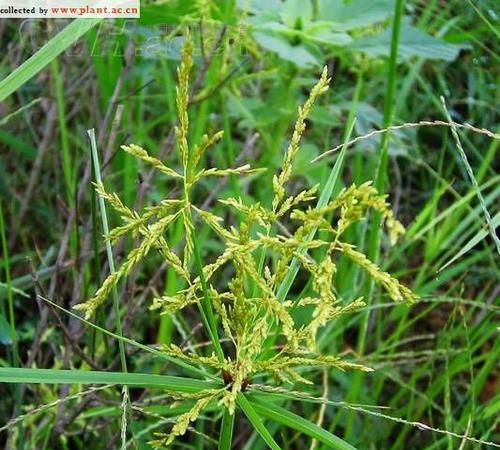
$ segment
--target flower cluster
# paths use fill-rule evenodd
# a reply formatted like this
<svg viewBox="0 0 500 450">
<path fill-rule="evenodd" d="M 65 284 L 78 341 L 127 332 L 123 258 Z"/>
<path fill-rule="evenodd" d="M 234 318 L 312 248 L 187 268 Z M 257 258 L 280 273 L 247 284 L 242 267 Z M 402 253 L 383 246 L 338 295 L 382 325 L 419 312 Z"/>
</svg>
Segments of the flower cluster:
<svg viewBox="0 0 500 450">
<path fill-rule="evenodd" d="M 227 198 L 219 201 L 235 212 L 236 226 L 226 227 L 222 218 L 191 203 L 191 192 L 196 183 L 208 176 L 244 175 L 255 172 L 247 165 L 233 169 L 199 169 L 199 164 L 206 150 L 218 142 L 222 134 L 205 135 L 199 145 L 191 146 L 188 137 L 189 72 L 192 66 L 192 43 L 187 40 L 178 74 L 177 104 L 179 123 L 176 134 L 183 173 L 178 173 L 137 145 L 122 147 L 125 151 L 155 168 L 164 175 L 182 183 L 182 193 L 179 199 L 168 199 L 146 209 L 140 214 L 124 205 L 116 194 L 106 192 L 102 184 L 97 186 L 98 193 L 109 202 L 120 215 L 124 224 L 112 230 L 106 238 L 114 242 L 123 235 L 141 236 L 140 244 L 128 254 L 117 271 L 109 276 L 91 299 L 76 307 L 91 316 L 106 299 L 113 287 L 122 279 L 153 249 L 159 252 L 184 282 L 185 287 L 174 294 L 153 299 L 151 308 L 165 314 L 176 314 L 189 305 L 200 305 L 207 296 L 220 330 L 209 326 L 208 332 L 217 339 L 221 330 L 230 343 L 223 354 L 201 355 L 184 351 L 176 345 L 164 345 L 161 350 L 173 357 L 222 372 L 227 386 L 220 389 L 202 391 L 188 399 L 196 400 L 192 409 L 180 416 L 169 434 L 159 434 L 153 445 L 159 447 L 170 444 L 177 435 L 181 435 L 209 403 L 216 400 L 233 412 L 238 394 L 244 390 L 253 376 L 266 374 L 281 382 L 309 382 L 302 368 L 321 366 L 369 371 L 368 367 L 318 352 L 317 337 L 320 329 L 341 315 L 353 312 L 364 305 L 362 298 L 346 303 L 336 294 L 334 287 L 338 258 L 342 255 L 358 265 L 396 301 L 414 301 L 414 294 L 388 273 L 382 271 L 361 252 L 342 239 L 348 228 L 365 217 L 368 209 L 376 210 L 382 217 L 392 243 L 404 232 L 403 226 L 395 219 L 385 196 L 379 195 L 370 182 L 345 188 L 325 206 L 314 208 L 308 206 L 316 199 L 318 185 L 289 196 L 287 187 L 306 124 L 306 119 L 317 98 L 329 88 L 326 68 L 304 105 L 298 109 L 298 118 L 280 172 L 273 177 L 273 199 L 270 207 L 259 203 L 245 204 L 240 198 Z M 212 263 L 202 266 L 201 274 L 192 270 L 192 258 L 195 251 L 194 224 L 196 220 L 206 224 L 220 240 L 222 250 Z M 280 290 L 293 262 L 298 263 L 302 274 L 309 280 L 308 295 L 282 295 Z M 180 220 L 184 225 L 185 244 L 181 253 L 176 255 L 164 236 L 171 225 Z M 295 319 L 301 310 L 308 320 Z M 286 223 L 289 228 L 277 228 L 277 222 Z"/>
</svg>

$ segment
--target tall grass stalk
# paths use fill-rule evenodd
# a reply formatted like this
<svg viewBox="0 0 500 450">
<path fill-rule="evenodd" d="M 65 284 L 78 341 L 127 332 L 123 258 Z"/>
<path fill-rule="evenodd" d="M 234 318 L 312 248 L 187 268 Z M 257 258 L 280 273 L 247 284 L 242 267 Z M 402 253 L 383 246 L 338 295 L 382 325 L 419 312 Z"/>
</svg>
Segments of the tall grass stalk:
<svg viewBox="0 0 500 450">
<path fill-rule="evenodd" d="M 11 342 L 12 350 L 12 366 L 16 368 L 21 366 L 20 362 L 18 342 L 14 309 L 14 304 L 10 264 L 9 251 L 6 236 L 4 215 L 2 202 L 0 200 L 0 235 L 5 277 L 7 294 L 8 318 Z M 22 393 L 19 385 L 13 387 L 16 407 L 16 411 L 20 412 L 22 404 Z M 22 423 L 19 423 L 18 428 L 19 436 L 18 449 L 24 449 L 23 428 Z M 5 309 L 2 304 L 1 312 Z"/>
<path fill-rule="evenodd" d="M 124 444 L 126 440 L 127 416 L 131 421 L 131 403 L 128 386 L 124 385 L 122 389 L 122 396 L 123 414 L 121 424 L 122 448 L 124 448 Z M 88 134 L 90 139 L 95 181 L 101 185 L 102 181 L 95 133 L 95 129 L 89 129 Z M 120 313 L 119 299 L 116 284 L 112 290 L 113 307 L 115 316 L 115 325 L 117 334 L 123 338 L 122 327 Z M 106 210 L 106 206 L 103 198 L 99 195 L 99 206 L 103 230 L 105 236 L 109 236 L 109 225 Z M 108 239 L 105 239 L 105 243 L 109 270 L 111 274 L 116 272 L 113 254 L 111 244 Z M 128 372 L 124 342 L 121 338 L 118 342 L 121 368 L 123 373 Z"/>
<path fill-rule="evenodd" d="M 56 96 L 57 107 L 62 155 L 63 169 L 63 173 L 66 186 L 67 196 L 67 201 L 70 208 L 74 207 L 75 193 L 75 183 L 73 170 L 73 166 L 71 161 L 69 140 L 68 133 L 65 106 L 64 89 L 60 66 L 57 57 L 51 63 L 51 70 L 54 83 L 54 88 Z"/>
<path fill-rule="evenodd" d="M 102 183 L 98 153 L 95 133 L 95 129 L 89 129 L 88 134 L 90 139 L 93 163 L 95 174 L 96 183 Z M 113 306 L 115 317 L 115 325 L 117 334 L 121 337 L 123 337 L 120 315 L 120 310 L 118 294 L 116 286 L 113 286 L 112 292 Z M 105 236 L 109 235 L 109 227 L 106 210 L 106 206 L 103 198 L 99 195 L 99 207 L 101 215 L 101 219 L 103 230 Z M 111 244 L 106 238 L 105 244 L 110 274 L 116 272 Z M 121 366 L 123 372 L 128 372 L 127 367 L 125 348 L 122 340 L 118 341 Z"/>
<path fill-rule="evenodd" d="M 396 0 L 392 28 L 391 47 L 385 96 L 383 124 L 383 128 L 387 128 L 391 124 L 394 108 L 394 98 L 397 74 L 397 61 L 402 19 L 404 11 L 405 0 Z M 388 153 L 390 133 L 386 132 L 382 137 L 379 157 L 377 163 L 375 175 L 375 186 L 379 193 L 384 194 L 387 177 Z M 370 260 L 377 264 L 379 259 L 381 226 L 381 215 L 374 211 L 369 228 L 368 245 L 367 255 Z M 357 352 L 362 355 L 365 350 L 367 332 L 370 313 L 370 308 L 362 313 L 358 335 Z M 362 372 L 354 373 L 352 386 L 349 392 L 349 399 L 358 399 L 364 377 Z M 372 278 L 367 278 L 365 283 L 364 296 L 365 301 L 368 307 L 373 303 L 374 284 Z M 348 437 L 352 435 L 354 424 L 354 414 L 350 413 L 347 419 L 345 436 Z"/>
<path fill-rule="evenodd" d="M 12 366 L 19 367 L 18 337 L 16 330 L 16 325 L 14 309 L 14 304 L 12 284 L 10 262 L 8 246 L 6 236 L 4 215 L 2 202 L 0 202 L 0 234 L 3 258 L 2 258 L 4 266 L 5 280 L 7 295 L 7 308 L 10 336 L 12 343 Z"/>
<path fill-rule="evenodd" d="M 203 295 L 199 309 L 213 345 L 217 356 L 220 362 L 224 360 L 224 354 L 219 340 L 216 320 L 212 306 L 212 302 L 208 290 L 208 286 L 203 271 L 203 264 L 200 251 L 198 239 L 195 232 L 193 235 L 193 249 L 196 266 L 201 283 Z"/>
<path fill-rule="evenodd" d="M 396 85 L 397 73 L 397 61 L 402 19 L 404 11 L 405 0 L 396 0 L 392 29 L 391 48 L 388 71 L 384 108 L 383 127 L 387 128 L 392 122 L 394 107 L 394 97 Z M 380 153 L 376 170 L 375 187 L 380 194 L 384 194 L 387 178 L 388 152 L 390 135 L 387 131 L 382 137 Z M 380 250 L 381 220 L 380 214 L 374 213 L 370 225 L 368 241 L 368 256 L 373 262 L 378 263 Z M 365 349 L 366 337 L 369 315 L 368 311 L 363 316 L 359 332 L 357 351 L 362 354 Z M 371 279 L 367 279 L 364 298 L 369 306 L 372 302 L 373 289 L 374 285 Z"/>
</svg>

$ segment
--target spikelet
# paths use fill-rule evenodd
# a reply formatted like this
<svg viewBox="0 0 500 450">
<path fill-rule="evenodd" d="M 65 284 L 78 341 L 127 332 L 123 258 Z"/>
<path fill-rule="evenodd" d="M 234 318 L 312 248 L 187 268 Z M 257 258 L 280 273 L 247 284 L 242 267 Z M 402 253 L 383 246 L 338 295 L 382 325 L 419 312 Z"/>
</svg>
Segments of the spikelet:
<svg viewBox="0 0 500 450">
<path fill-rule="evenodd" d="M 387 195 L 379 195 L 376 189 L 372 186 L 372 182 L 367 182 L 359 186 L 353 185 L 348 188 L 344 188 L 337 197 L 321 210 L 321 214 L 325 214 L 333 211 L 337 209 L 341 209 L 341 216 L 338 222 L 338 235 L 342 234 L 350 225 L 360 220 L 364 215 L 368 208 L 372 208 L 382 215 L 389 233 L 391 243 L 394 244 L 397 240 L 405 231 L 403 225 L 395 219 L 389 204 L 386 200 Z"/>
<path fill-rule="evenodd" d="M 308 337 L 307 342 L 310 351 L 315 351 L 316 336 L 318 329 L 325 325 L 328 320 L 332 318 L 334 309 L 337 302 L 336 297 L 332 289 L 333 278 L 337 269 L 331 258 L 328 255 L 322 262 L 318 264 L 313 276 L 313 289 L 319 294 L 318 301 L 314 310 L 312 320 L 307 326 Z"/>
<path fill-rule="evenodd" d="M 101 182 L 100 184 L 95 184 L 97 193 L 104 199 L 109 202 L 112 207 L 120 214 L 121 218 L 125 223 L 125 225 L 119 226 L 111 230 L 109 234 L 104 237 L 113 243 L 125 234 L 130 234 L 135 238 L 138 233 L 146 235 L 148 231 L 147 226 L 148 222 L 154 217 L 163 217 L 171 212 L 172 208 L 178 206 L 181 202 L 180 200 L 170 199 L 164 200 L 155 206 L 147 207 L 142 215 L 124 205 L 115 193 L 107 193 L 104 188 Z"/>
<path fill-rule="evenodd" d="M 129 254 L 118 270 L 108 276 L 102 285 L 91 299 L 84 303 L 75 305 L 74 309 L 85 311 L 85 318 L 88 319 L 94 314 L 96 310 L 106 299 L 109 295 L 112 289 L 121 279 L 129 274 L 134 266 L 138 264 L 149 252 L 151 248 L 155 246 L 162 234 L 168 227 L 173 220 L 177 217 L 177 213 L 164 217 L 149 227 L 146 236 L 138 247 L 134 248 Z"/>
<path fill-rule="evenodd" d="M 183 309 L 188 306 L 199 301 L 199 298 L 194 296 L 188 296 L 181 292 L 176 295 L 172 296 L 165 295 L 160 297 L 154 298 L 150 307 L 150 310 L 157 310 L 161 309 L 163 314 L 172 314 Z"/>
<path fill-rule="evenodd" d="M 94 184 L 97 194 L 105 200 L 121 215 L 123 220 L 134 220 L 138 215 L 125 206 L 120 199 L 117 194 L 113 193 L 108 193 L 105 189 L 103 183 L 96 183 Z"/>
<path fill-rule="evenodd" d="M 376 264 L 371 261 L 362 253 L 356 250 L 355 251 L 355 246 L 344 243 L 336 243 L 337 247 L 340 251 L 354 262 L 367 271 L 375 282 L 379 283 L 387 292 L 391 299 L 397 302 L 406 301 L 410 303 L 414 302 L 418 297 L 409 289 L 388 273 L 380 270 Z"/>
<path fill-rule="evenodd" d="M 218 314 L 220 316 L 225 335 L 231 339 L 234 345 L 235 343 L 233 333 L 231 328 L 231 324 L 229 316 L 227 307 L 223 302 L 222 297 L 217 290 L 210 286 L 210 298 L 212 299 L 215 310 Z"/>
<path fill-rule="evenodd" d="M 190 261 L 192 256 L 194 247 L 193 238 L 194 226 L 189 208 L 185 207 L 182 211 L 183 222 L 184 226 L 185 234 L 185 243 L 183 257 L 183 266 L 186 271 L 188 270 Z"/>
<path fill-rule="evenodd" d="M 360 370 L 366 372 L 370 372 L 374 370 L 364 365 L 343 360 L 337 356 L 321 355 L 311 357 L 301 356 L 297 356 L 282 354 L 278 354 L 277 356 L 266 361 L 259 361 L 254 364 L 254 369 L 258 372 L 269 372 L 278 373 L 284 370 L 290 370 L 295 367 L 312 367 L 326 367 L 335 368 L 344 371 L 350 369 Z"/>
<path fill-rule="evenodd" d="M 220 131 L 210 136 L 206 134 L 202 137 L 201 143 L 194 146 L 192 165 L 194 169 L 197 167 L 203 155 L 208 148 L 214 145 L 219 142 L 223 135 L 223 131 Z"/>
<path fill-rule="evenodd" d="M 291 196 L 286 199 L 282 204 L 275 216 L 278 218 L 285 214 L 291 209 L 303 202 L 313 201 L 320 185 L 317 185 L 309 189 L 302 191 L 295 196 Z"/>
<path fill-rule="evenodd" d="M 168 345 L 161 345 L 160 350 L 169 356 L 176 357 L 183 360 L 187 361 L 191 363 L 200 364 L 211 367 L 217 369 L 230 370 L 229 364 L 225 361 L 220 361 L 214 354 L 208 357 L 199 355 L 192 353 L 186 353 L 179 347 L 174 344 Z"/>
<path fill-rule="evenodd" d="M 190 36 L 187 36 L 182 53 L 181 64 L 177 71 L 178 79 L 178 86 L 176 90 L 176 100 L 179 125 L 175 130 L 184 173 L 185 181 L 189 176 L 189 150 L 188 141 L 189 119 L 188 115 L 189 93 L 189 76 L 193 63 L 193 44 Z"/>
<path fill-rule="evenodd" d="M 128 153 L 148 163 L 161 172 L 166 175 L 171 177 L 178 178 L 182 178 L 182 175 L 179 174 L 174 170 L 168 167 L 164 164 L 158 159 L 149 155 L 147 151 L 141 147 L 132 143 L 131 145 L 127 146 L 123 145 L 121 148 Z"/>
<path fill-rule="evenodd" d="M 187 412 L 179 416 L 178 417 L 172 429 L 169 434 L 161 433 L 155 433 L 158 439 L 150 441 L 149 444 L 155 449 L 162 449 L 170 445 L 174 441 L 176 437 L 181 436 L 185 434 L 191 422 L 194 422 L 200 414 L 208 405 L 221 391 L 219 390 L 204 390 L 201 392 L 205 395 L 198 399 L 192 408 Z"/>
<path fill-rule="evenodd" d="M 290 178 L 292 173 L 293 163 L 298 152 L 301 139 L 306 127 L 305 121 L 308 116 L 313 105 L 317 97 L 325 93 L 328 89 L 329 81 L 327 67 L 325 66 L 318 82 L 312 89 L 308 98 L 302 107 L 298 107 L 298 115 L 290 143 L 286 151 L 280 174 L 275 176 L 273 180 L 274 197 L 272 207 L 273 211 L 277 211 L 278 207 L 285 195 L 285 185 Z"/>
<path fill-rule="evenodd" d="M 236 237 L 222 226 L 223 219 L 220 217 L 207 211 L 202 210 L 197 208 L 193 206 L 193 208 L 200 216 L 203 221 L 204 222 L 223 239 L 230 241 L 234 240 Z"/>
</svg>

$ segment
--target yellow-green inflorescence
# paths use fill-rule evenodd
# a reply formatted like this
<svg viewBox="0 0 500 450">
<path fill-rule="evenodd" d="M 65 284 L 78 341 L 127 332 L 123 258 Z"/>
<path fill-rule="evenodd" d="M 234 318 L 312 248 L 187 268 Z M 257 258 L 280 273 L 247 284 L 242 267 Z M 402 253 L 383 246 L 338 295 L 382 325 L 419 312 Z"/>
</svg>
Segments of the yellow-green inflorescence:
<svg viewBox="0 0 500 450">
<path fill-rule="evenodd" d="M 210 300 L 220 322 L 225 336 L 233 346 L 232 357 L 226 356 L 223 360 L 215 355 L 204 356 L 184 351 L 176 345 L 163 346 L 162 350 L 168 355 L 223 372 L 227 383 L 224 388 L 204 391 L 181 398 L 195 400 L 193 408 L 180 416 L 169 434 L 160 434 L 152 444 L 156 447 L 168 446 L 178 435 L 182 435 L 210 402 L 217 401 L 234 413 L 237 395 L 243 390 L 252 376 L 269 374 L 277 381 L 310 383 L 300 368 L 317 366 L 370 371 L 368 367 L 343 360 L 336 356 L 318 354 L 316 339 L 319 329 L 342 314 L 350 313 L 364 305 L 362 297 L 346 304 L 336 294 L 333 288 L 338 256 L 343 255 L 359 266 L 396 301 L 413 302 L 415 295 L 387 272 L 382 271 L 354 246 L 342 241 L 344 232 L 354 223 L 360 221 L 369 209 L 375 210 L 382 216 L 392 244 L 405 232 L 403 226 L 395 219 L 385 196 L 379 195 L 370 182 L 345 188 L 325 206 L 320 208 L 305 207 L 303 202 L 310 202 L 316 199 L 317 186 L 294 195 L 287 194 L 287 185 L 306 125 L 305 121 L 316 99 L 327 91 L 329 82 L 326 67 L 303 106 L 298 108 L 298 118 L 280 171 L 273 179 L 273 198 L 271 208 L 259 203 L 246 204 L 240 199 L 230 197 L 219 202 L 236 211 L 237 226 L 226 228 L 222 218 L 191 203 L 190 194 L 194 185 L 204 177 L 212 176 L 243 175 L 256 172 L 247 165 L 233 169 L 199 169 L 199 164 L 205 151 L 220 140 L 222 132 L 204 136 L 200 144 L 191 147 L 188 138 L 189 73 L 192 66 L 192 42 L 187 39 L 178 73 L 177 104 L 179 124 L 176 130 L 182 173 L 175 171 L 137 145 L 123 146 L 125 151 L 155 168 L 164 175 L 181 182 L 182 193 L 178 199 L 168 199 L 146 209 L 140 214 L 124 205 L 116 194 L 106 192 L 102 184 L 97 185 L 97 191 L 120 215 L 124 224 L 112 230 L 106 238 L 113 242 L 125 234 L 141 238 L 140 244 L 128 254 L 116 272 L 109 275 L 91 299 L 76 306 L 88 318 L 104 303 L 114 286 L 122 279 L 153 249 L 158 251 L 184 282 L 186 287 L 173 295 L 154 298 L 151 308 L 165 314 L 175 314 L 189 305 L 199 304 L 203 296 L 200 277 L 191 275 L 193 248 L 194 219 L 209 226 L 221 241 L 223 250 L 213 262 L 203 267 L 203 275 L 208 284 Z M 311 281 L 311 296 L 295 299 L 278 299 L 277 292 L 294 258 L 298 260 L 302 271 Z M 180 256 L 173 251 L 164 236 L 169 227 L 180 219 L 184 225 L 185 244 Z M 312 312 L 307 324 L 296 325 L 292 312 L 302 308 Z M 292 230 L 280 235 L 274 230 L 277 221 L 295 224 Z M 279 347 L 270 350 L 265 344 L 272 337 L 279 338 Z M 313 253 L 324 255 L 317 261 L 310 254 L 312 249 L 323 249 Z M 259 260 L 262 254 L 270 256 L 261 267 Z M 316 229 L 320 238 L 306 239 Z"/>
</svg>

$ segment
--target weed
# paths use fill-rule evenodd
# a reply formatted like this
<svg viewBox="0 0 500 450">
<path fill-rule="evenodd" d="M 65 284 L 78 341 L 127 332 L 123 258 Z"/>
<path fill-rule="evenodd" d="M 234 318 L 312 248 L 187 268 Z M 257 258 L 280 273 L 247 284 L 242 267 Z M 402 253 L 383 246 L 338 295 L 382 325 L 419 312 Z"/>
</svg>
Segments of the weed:
<svg viewBox="0 0 500 450">
<path fill-rule="evenodd" d="M 316 338 L 320 329 L 342 315 L 354 312 L 365 305 L 361 297 L 346 304 L 334 291 L 333 284 L 337 269 L 336 260 L 342 255 L 366 271 L 370 278 L 382 286 L 394 301 L 413 302 L 417 297 L 389 273 L 383 271 L 354 246 L 343 240 L 348 228 L 363 219 L 368 209 L 376 210 L 383 219 L 392 244 L 404 233 L 404 228 L 394 216 L 386 200 L 369 182 L 343 189 L 336 197 L 324 206 L 315 208 L 304 206 L 316 199 L 318 185 L 290 195 L 288 185 L 308 116 L 316 99 L 327 91 L 329 81 L 326 67 L 303 106 L 298 108 L 298 117 L 280 172 L 273 177 L 273 196 L 271 208 L 259 203 L 247 204 L 238 198 L 227 198 L 218 201 L 238 214 L 233 214 L 234 226 L 225 226 L 223 217 L 201 209 L 191 203 L 191 192 L 199 181 L 208 176 L 247 175 L 257 172 L 246 165 L 234 169 L 198 168 L 204 153 L 221 138 L 222 134 L 205 135 L 200 145 L 192 146 L 188 141 L 189 122 L 188 115 L 189 75 L 192 64 L 192 44 L 188 38 L 184 47 L 181 65 L 178 70 L 177 107 L 179 123 L 176 133 L 182 173 L 170 168 L 137 145 L 123 146 L 126 152 L 151 165 L 164 175 L 182 183 L 182 198 L 167 199 L 139 213 L 124 205 L 116 193 L 107 193 L 102 183 L 97 183 L 96 190 L 120 215 L 125 224 L 110 231 L 106 238 L 113 243 L 123 235 L 141 236 L 141 243 L 128 254 L 116 272 L 110 274 L 90 300 L 75 307 L 90 318 L 105 301 L 114 286 L 145 258 L 151 249 L 156 249 L 187 285 L 175 294 L 154 298 L 151 308 L 163 314 L 175 314 L 190 305 L 198 306 L 207 332 L 213 344 L 214 353 L 207 356 L 185 351 L 173 344 L 162 346 L 161 350 L 171 357 L 220 372 L 226 385 L 217 389 L 207 389 L 191 394 L 176 394 L 180 399 L 196 401 L 190 410 L 180 416 L 168 434 L 157 433 L 158 438 L 150 443 L 157 448 L 170 444 L 176 436 L 184 434 L 189 426 L 211 402 L 216 400 L 234 415 L 239 394 L 246 390 L 253 377 L 262 376 L 286 383 L 313 383 L 299 369 L 318 367 L 372 371 L 369 367 L 331 355 L 319 352 Z M 287 274 L 293 257 L 298 259 L 301 270 L 311 283 L 313 295 L 300 298 L 278 300 L 277 293 Z M 222 251 L 212 263 L 202 265 L 195 229 L 195 220 L 205 222 L 221 242 Z M 182 221 L 185 237 L 185 244 L 181 255 L 176 254 L 164 235 L 178 221 Z M 224 352 L 220 343 L 217 317 L 232 346 Z M 265 351 L 265 342 L 271 338 L 280 342 L 279 347 L 272 355 Z M 293 229 L 280 235 L 274 227 L 277 222 L 291 222 Z M 303 309 L 309 318 L 304 325 L 296 322 L 294 316 Z M 307 251 L 321 248 L 321 257 L 314 259 Z M 198 276 L 191 271 L 193 256 L 199 264 Z M 307 239 L 312 230 L 320 230 L 322 238 Z M 260 271 L 258 260 L 263 254 L 267 263 Z"/>
</svg>

